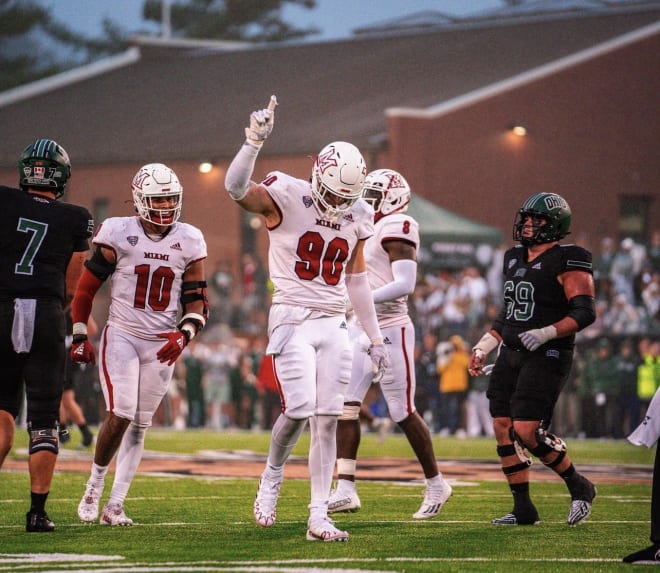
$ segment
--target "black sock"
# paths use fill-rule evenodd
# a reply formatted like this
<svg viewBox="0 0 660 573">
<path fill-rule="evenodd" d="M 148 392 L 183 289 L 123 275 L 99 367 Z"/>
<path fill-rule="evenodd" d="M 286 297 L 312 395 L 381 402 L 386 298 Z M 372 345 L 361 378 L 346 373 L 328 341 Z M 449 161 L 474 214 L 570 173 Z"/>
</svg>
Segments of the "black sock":
<svg viewBox="0 0 660 573">
<path fill-rule="evenodd" d="M 529 493 L 529 482 L 522 482 L 524 483 L 509 484 L 514 501 L 514 512 L 517 510 L 523 510 L 527 509 L 533 505 Z"/>
<path fill-rule="evenodd" d="M 568 484 L 577 480 L 581 476 L 577 472 L 573 464 L 571 463 L 568 468 L 559 474 L 562 479 Z"/>
<path fill-rule="evenodd" d="M 46 500 L 48 496 L 48 493 L 43 493 L 43 494 L 31 492 L 31 503 L 30 512 L 37 513 L 44 513 Z"/>
</svg>

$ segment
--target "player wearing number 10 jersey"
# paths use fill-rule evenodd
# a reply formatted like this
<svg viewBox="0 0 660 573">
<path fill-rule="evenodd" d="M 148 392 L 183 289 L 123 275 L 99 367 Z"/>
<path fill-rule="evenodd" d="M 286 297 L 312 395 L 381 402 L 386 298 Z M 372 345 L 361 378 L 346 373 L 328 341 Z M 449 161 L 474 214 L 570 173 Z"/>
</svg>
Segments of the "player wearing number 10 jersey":
<svg viewBox="0 0 660 573">
<path fill-rule="evenodd" d="M 98 434 L 91 474 L 77 511 L 81 521 L 90 523 L 97 520 L 105 476 L 112 459 L 117 452 L 116 472 L 111 494 L 100 519 L 101 524 L 127 526 L 133 524 L 122 509 L 131 483 L 142 456 L 146 432 L 171 380 L 175 362 L 185 346 L 204 326 L 208 312 L 204 266 L 207 250 L 201 231 L 189 224 L 178 222 L 181 210 L 183 190 L 175 173 L 164 164 L 148 164 L 139 170 L 132 181 L 133 201 L 139 216 L 109 218 L 99 228 L 93 239 L 96 250 L 87 262 L 72 305 L 73 335 L 71 359 L 76 362 L 94 363 L 94 349 L 88 340 L 86 327 L 95 294 L 105 279 L 111 277 L 111 299 L 108 319 L 101 335 L 99 374 L 108 413 Z M 177 325 L 176 318 L 180 305 L 183 315 Z"/>
<path fill-rule="evenodd" d="M 269 344 L 267 353 L 273 356 L 274 370 L 280 390 L 282 412 L 274 424 L 266 467 L 262 474 L 253 508 L 256 523 L 264 527 L 272 527 L 276 518 L 276 506 L 285 463 L 308 421 L 311 433 L 309 464 L 311 491 L 307 537 L 309 541 L 346 541 L 349 533 L 337 529 L 328 517 L 328 501 L 335 462 L 337 417 L 342 411 L 343 395 L 350 376 L 351 356 L 345 313 L 345 300 L 347 294 L 369 338 L 371 357 L 377 376 L 382 376 L 388 361 L 367 278 L 363 250 L 365 241 L 373 232 L 373 211 L 360 197 L 366 170 L 364 159 L 356 147 L 346 142 L 333 142 L 322 149 L 313 166 L 311 182 L 274 171 L 260 184 L 250 180 L 259 150 L 273 128 L 276 100 L 273 95 L 268 108 L 253 112 L 246 133 L 247 139 L 229 166 L 225 181 L 226 190 L 243 209 L 263 216 L 270 235 L 269 270 L 275 288 L 269 318 Z"/>
</svg>

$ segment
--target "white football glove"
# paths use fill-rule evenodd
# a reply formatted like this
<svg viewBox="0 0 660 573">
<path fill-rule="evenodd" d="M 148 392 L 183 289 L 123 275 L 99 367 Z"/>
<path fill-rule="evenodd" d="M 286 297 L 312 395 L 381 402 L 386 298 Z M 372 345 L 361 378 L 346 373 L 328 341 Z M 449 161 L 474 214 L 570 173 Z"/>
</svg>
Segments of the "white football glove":
<svg viewBox="0 0 660 573">
<path fill-rule="evenodd" d="M 551 325 L 538 329 L 534 329 L 521 333 L 518 335 L 525 347 L 530 351 L 534 351 L 550 340 L 557 337 L 557 329 Z"/>
<path fill-rule="evenodd" d="M 371 359 L 373 372 L 372 383 L 379 383 L 382 379 L 386 371 L 390 365 L 390 359 L 388 351 L 383 343 L 373 344 L 369 347 L 368 353 Z"/>
<path fill-rule="evenodd" d="M 267 108 L 252 112 L 250 119 L 250 126 L 245 128 L 245 137 L 252 143 L 258 145 L 262 145 L 272 131 L 274 123 L 274 114 L 277 103 L 277 99 L 275 95 L 271 95 L 270 101 Z"/>
</svg>

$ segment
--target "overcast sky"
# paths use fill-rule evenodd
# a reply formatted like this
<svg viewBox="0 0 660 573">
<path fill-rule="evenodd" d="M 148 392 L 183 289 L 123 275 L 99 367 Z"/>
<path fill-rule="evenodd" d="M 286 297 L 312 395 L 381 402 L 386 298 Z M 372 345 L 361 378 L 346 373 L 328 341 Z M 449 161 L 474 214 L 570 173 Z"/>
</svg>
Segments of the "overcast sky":
<svg viewBox="0 0 660 573">
<path fill-rule="evenodd" d="M 501 6 L 505 3 L 500 0 L 317 0 L 317 7 L 313 10 L 308 10 L 294 6 L 286 8 L 283 13 L 285 20 L 300 27 L 317 27 L 323 32 L 319 35 L 313 36 L 314 40 L 335 39 L 349 37 L 353 29 L 424 11 L 437 11 L 448 15 L 461 16 Z M 141 28 L 157 34 L 158 28 L 153 25 L 149 26 L 142 22 L 141 13 L 143 0 L 39 0 L 41 4 L 51 7 L 51 13 L 70 27 L 89 36 L 97 35 L 101 32 L 103 19 L 107 17 L 130 33 Z"/>
</svg>

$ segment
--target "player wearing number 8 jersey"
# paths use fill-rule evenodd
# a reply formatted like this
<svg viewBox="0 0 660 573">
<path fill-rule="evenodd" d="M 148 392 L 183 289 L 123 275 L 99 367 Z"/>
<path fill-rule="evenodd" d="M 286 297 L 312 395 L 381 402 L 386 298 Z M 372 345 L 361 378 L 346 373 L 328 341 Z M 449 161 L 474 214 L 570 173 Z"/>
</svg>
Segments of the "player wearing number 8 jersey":
<svg viewBox="0 0 660 573">
<path fill-rule="evenodd" d="M 389 415 L 401 428 L 414 451 L 426 477 L 426 491 L 422 505 L 413 515 L 414 520 L 434 518 L 451 495 L 452 489 L 439 473 L 429 429 L 415 408 L 414 399 L 416 387 L 414 360 L 415 333 L 413 324 L 408 313 L 408 296 L 414 291 L 417 273 L 417 253 L 420 239 L 418 222 L 407 214 L 411 193 L 408 183 L 400 173 L 389 169 L 379 169 L 368 174 L 365 180 L 363 198 L 371 203 L 375 212 L 375 233 L 365 244 L 365 256 L 370 284 L 380 326 L 388 344 L 392 365 L 380 383 L 380 389 L 387 403 Z M 343 412 L 338 421 L 337 442 L 337 464 L 338 484 L 330 496 L 329 512 L 357 512 L 361 506 L 355 485 L 356 463 L 361 434 L 359 415 L 360 407 L 372 383 L 372 378 L 367 352 L 368 340 L 359 325 L 351 325 L 351 337 L 354 341 L 351 379 L 345 396 Z"/>
<path fill-rule="evenodd" d="M 145 434 L 172 378 L 175 361 L 189 341 L 204 327 L 208 312 L 204 266 L 207 250 L 201 231 L 191 225 L 178 221 L 181 211 L 183 190 L 175 173 L 164 164 L 147 164 L 139 170 L 132 181 L 133 201 L 139 216 L 109 218 L 99 228 L 93 239 L 96 249 L 86 265 L 72 305 L 73 339 L 71 354 L 72 361 L 91 363 L 95 361 L 94 351 L 87 339 L 86 327 L 94 296 L 103 282 L 111 276 L 109 315 L 102 333 L 99 351 L 99 374 L 108 413 L 98 435 L 90 477 L 78 508 L 80 520 L 89 524 L 98 518 L 99 505 L 109 464 L 117 452 L 116 472 L 111 492 L 100 519 L 101 524 L 125 526 L 133 524 L 124 511 L 124 502 L 143 453 Z M 181 320 L 176 322 L 179 306 L 182 311 Z"/>
<path fill-rule="evenodd" d="M 572 526 L 579 524 L 589 516 L 596 489 L 588 479 L 576 471 L 568 454 L 565 442 L 549 432 L 554 406 L 571 369 L 575 333 L 594 322 L 594 287 L 590 252 L 576 245 L 560 245 L 558 241 L 570 233 L 571 211 L 566 201 L 555 193 L 537 193 L 528 198 L 519 209 L 512 236 L 521 244 L 506 251 L 504 258 L 504 305 L 491 330 L 484 335 L 473 349 L 469 366 L 470 373 L 475 376 L 482 372 L 486 356 L 500 345 L 499 354 L 492 371 L 487 393 L 497 442 L 497 451 L 514 500 L 512 512 L 493 520 L 495 525 L 530 525 L 538 523 L 539 515 L 529 495 L 529 466 L 532 462 L 527 453 L 531 453 L 563 479 L 569 490 L 572 499 L 566 523 Z"/>
<path fill-rule="evenodd" d="M 269 235 L 269 271 L 274 287 L 273 302 L 269 317 L 269 345 L 266 352 L 273 356 L 274 370 L 280 390 L 282 412 L 274 424 L 266 467 L 262 474 L 253 508 L 256 523 L 264 527 L 272 527 L 276 518 L 276 507 L 285 463 L 309 420 L 311 436 L 309 467 L 311 491 L 307 536 L 310 541 L 346 541 L 349 534 L 336 528 L 328 516 L 328 502 L 335 460 L 337 416 L 342 412 L 343 395 L 350 376 L 351 356 L 345 313 L 345 301 L 347 294 L 369 337 L 371 357 L 376 376 L 382 376 L 388 361 L 367 279 L 363 251 L 365 241 L 373 232 L 373 210 L 360 198 L 366 167 L 360 151 L 348 142 L 333 142 L 322 149 L 314 163 L 311 182 L 278 172 L 271 173 L 259 184 L 250 180 L 259 150 L 273 128 L 276 101 L 273 95 L 268 108 L 253 112 L 246 133 L 246 140 L 228 168 L 224 185 L 230 195 L 243 209 L 264 216 Z"/>
</svg>

